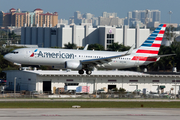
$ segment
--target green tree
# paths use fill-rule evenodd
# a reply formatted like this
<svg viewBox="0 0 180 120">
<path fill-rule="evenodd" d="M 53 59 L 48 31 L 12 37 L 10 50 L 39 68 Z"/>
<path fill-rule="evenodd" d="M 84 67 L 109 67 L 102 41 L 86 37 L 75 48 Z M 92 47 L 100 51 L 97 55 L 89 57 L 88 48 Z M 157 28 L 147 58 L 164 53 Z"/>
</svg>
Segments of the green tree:
<svg viewBox="0 0 180 120">
<path fill-rule="evenodd" d="M 88 50 L 104 50 L 104 47 L 102 45 L 98 44 L 91 44 L 88 46 Z"/>
<path fill-rule="evenodd" d="M 170 38 L 175 38 L 174 30 L 175 32 L 176 28 L 175 28 L 171 25 L 168 27 L 167 26 L 164 34 L 164 37 L 168 40 L 170 40 Z"/>
<path fill-rule="evenodd" d="M 10 32 L 9 33 L 9 38 L 11 39 L 15 39 L 16 33 L 15 35 L 14 31 Z"/>
<path fill-rule="evenodd" d="M 119 90 L 119 93 L 124 94 L 126 90 L 123 88 L 119 88 L 118 92 Z"/>
<path fill-rule="evenodd" d="M 177 54 L 174 56 L 175 55 L 170 56 L 162 57 L 156 62 L 152 63 L 148 65 L 148 70 L 156 71 L 161 70 L 172 70 L 172 67 L 177 65 L 180 65 L 178 61 L 178 60 L 180 56 L 180 49 L 179 51 L 180 43 L 178 42 L 172 42 L 171 46 L 167 46 L 161 45 L 159 52 L 159 55 L 173 54 Z M 179 68 L 180 66 L 178 67 Z"/>
<path fill-rule="evenodd" d="M 65 47 L 63 48 L 68 49 L 77 49 L 77 45 L 73 43 L 71 44 L 69 41 L 68 44 L 64 44 Z"/>
<path fill-rule="evenodd" d="M 108 51 L 126 51 L 130 49 L 130 47 L 129 46 L 125 46 L 121 44 L 120 44 L 117 42 L 113 43 L 111 43 L 113 44 L 108 47 Z"/>
<path fill-rule="evenodd" d="M 1 71 L 8 70 L 15 70 L 16 68 L 16 71 L 19 67 L 20 66 L 16 66 L 12 63 L 8 61 L 3 58 L 3 55 L 0 55 L 0 78 L 5 78 L 5 73 Z"/>
<path fill-rule="evenodd" d="M 115 43 L 111 43 L 113 44 L 108 46 L 108 51 L 117 51 L 122 47 L 117 43 L 119 42 Z"/>
<path fill-rule="evenodd" d="M 1 71 L 10 70 L 16 70 L 20 67 L 13 64 L 13 63 L 8 61 L 3 58 L 4 55 L 10 52 L 15 49 L 19 48 L 23 48 L 21 47 L 17 47 L 13 46 L 15 47 L 8 47 L 6 48 L 0 47 L 0 78 L 5 78 L 5 73 Z"/>
<path fill-rule="evenodd" d="M 3 39 L 6 34 L 6 32 L 2 30 L 0 30 L 0 38 L 2 38 Z"/>
</svg>

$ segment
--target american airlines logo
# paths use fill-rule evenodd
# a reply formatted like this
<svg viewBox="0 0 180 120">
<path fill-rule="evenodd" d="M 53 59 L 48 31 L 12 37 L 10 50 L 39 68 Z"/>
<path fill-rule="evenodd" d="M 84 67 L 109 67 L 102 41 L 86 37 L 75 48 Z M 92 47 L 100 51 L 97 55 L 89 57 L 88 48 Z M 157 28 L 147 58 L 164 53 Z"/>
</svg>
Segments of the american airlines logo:
<svg viewBox="0 0 180 120">
<path fill-rule="evenodd" d="M 51 52 L 44 52 L 40 51 L 37 53 L 32 53 L 30 57 L 34 57 L 35 56 L 45 58 L 57 58 L 70 59 L 74 59 L 74 54 L 72 53 L 61 53 L 61 51 L 57 52 L 59 53 Z M 36 50 L 33 52 L 37 52 L 37 48 Z"/>
<path fill-rule="evenodd" d="M 34 57 L 34 52 L 37 52 L 38 49 L 36 49 L 30 56 L 30 57 Z"/>
</svg>

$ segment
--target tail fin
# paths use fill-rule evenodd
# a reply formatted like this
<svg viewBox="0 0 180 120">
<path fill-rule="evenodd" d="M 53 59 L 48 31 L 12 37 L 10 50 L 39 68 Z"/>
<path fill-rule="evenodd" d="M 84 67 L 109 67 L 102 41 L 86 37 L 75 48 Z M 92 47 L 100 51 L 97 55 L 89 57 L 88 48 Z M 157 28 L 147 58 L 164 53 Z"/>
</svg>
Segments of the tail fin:
<svg viewBox="0 0 180 120">
<path fill-rule="evenodd" d="M 157 27 L 159 28 L 156 28 L 154 32 L 149 36 L 141 46 L 137 49 L 136 54 L 145 54 L 151 56 L 158 55 L 159 50 L 162 42 L 163 36 L 165 32 L 166 26 L 166 24 L 162 24 Z"/>
</svg>

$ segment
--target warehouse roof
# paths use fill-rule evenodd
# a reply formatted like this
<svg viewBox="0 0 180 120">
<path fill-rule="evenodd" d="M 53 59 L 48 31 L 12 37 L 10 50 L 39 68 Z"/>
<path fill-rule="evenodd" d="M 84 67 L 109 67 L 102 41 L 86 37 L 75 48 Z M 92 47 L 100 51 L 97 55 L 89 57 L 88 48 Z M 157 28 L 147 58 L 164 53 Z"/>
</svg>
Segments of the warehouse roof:
<svg viewBox="0 0 180 120">
<path fill-rule="evenodd" d="M 102 77 L 106 76 L 111 77 L 180 77 L 180 73 L 175 73 L 169 72 L 165 73 L 159 72 L 161 73 L 157 72 L 147 72 L 149 73 L 142 72 L 126 71 L 118 71 L 114 70 L 102 71 L 92 71 L 92 74 L 90 75 L 82 74 L 84 75 L 79 75 L 78 72 L 79 71 L 74 71 L 68 70 L 64 71 L 60 70 L 24 70 L 21 72 L 27 72 L 39 75 L 39 76 L 88 76 L 86 77 L 94 76 L 99 77 L 103 76 Z M 3 71 L 7 73 L 9 71 Z M 15 70 L 11 70 L 12 72 Z"/>
</svg>

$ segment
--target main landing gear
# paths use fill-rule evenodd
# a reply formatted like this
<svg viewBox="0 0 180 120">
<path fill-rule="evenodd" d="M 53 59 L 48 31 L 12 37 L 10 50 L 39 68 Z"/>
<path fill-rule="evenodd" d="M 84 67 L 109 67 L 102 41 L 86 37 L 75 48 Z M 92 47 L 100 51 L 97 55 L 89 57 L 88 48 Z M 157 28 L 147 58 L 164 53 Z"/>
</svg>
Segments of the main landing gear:
<svg viewBox="0 0 180 120">
<path fill-rule="evenodd" d="M 91 75 L 92 73 L 92 71 L 88 70 L 86 70 L 86 74 L 88 75 Z M 80 74 L 84 74 L 84 70 L 79 70 L 78 73 Z"/>
<path fill-rule="evenodd" d="M 80 74 L 84 74 L 84 70 L 79 70 L 78 73 Z"/>
</svg>

